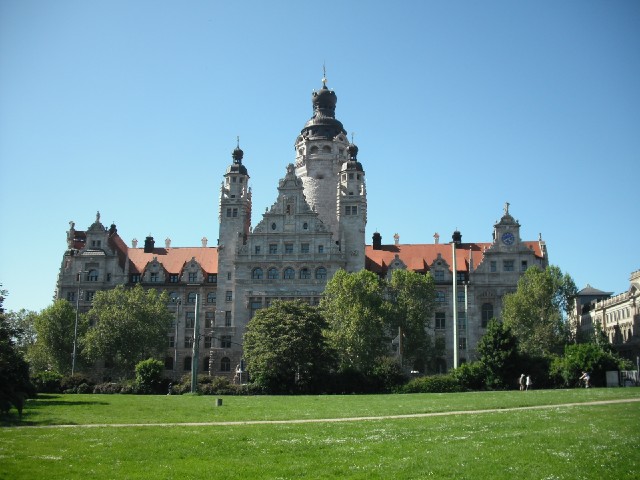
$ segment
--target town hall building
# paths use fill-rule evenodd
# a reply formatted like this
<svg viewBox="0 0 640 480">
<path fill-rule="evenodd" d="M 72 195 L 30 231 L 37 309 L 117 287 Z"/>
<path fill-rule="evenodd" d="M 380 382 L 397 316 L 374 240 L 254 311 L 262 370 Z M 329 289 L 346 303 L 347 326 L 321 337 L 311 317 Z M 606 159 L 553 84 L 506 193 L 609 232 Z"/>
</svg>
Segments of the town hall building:
<svg viewBox="0 0 640 480">
<path fill-rule="evenodd" d="M 150 235 L 140 247 L 136 239 L 128 244 L 122 239 L 115 225 L 103 226 L 98 213 L 94 222 L 85 230 L 77 230 L 73 221 L 67 233 L 67 244 L 56 286 L 56 297 L 68 300 L 86 312 L 96 291 L 137 284 L 168 292 L 175 315 L 175 323 L 167 333 L 166 375 L 176 379 L 191 370 L 193 351 L 199 351 L 197 362 L 200 372 L 234 377 L 243 357 L 242 340 L 247 324 L 258 309 L 270 306 L 271 301 L 301 299 L 317 306 L 327 282 L 340 268 L 352 273 L 366 268 L 384 278 L 398 268 L 433 275 L 436 286 L 436 310 L 430 322 L 432 337 L 442 339 L 446 349 L 436 369 L 443 372 L 453 367 L 457 357 L 462 362 L 476 359 L 476 346 L 491 318 L 501 316 L 503 295 L 516 291 L 518 279 L 530 266 L 546 267 L 549 262 L 544 240 L 523 240 L 520 235 L 520 224 L 511 214 L 508 202 L 485 242 L 463 242 L 461 232 L 455 231 L 450 242 L 441 242 L 437 234 L 429 244 L 402 244 L 396 234 L 392 243 L 383 245 L 381 233 L 375 232 L 370 245 L 365 238 L 367 215 L 366 163 L 359 160 L 357 146 L 348 141 L 346 130 L 335 115 L 337 96 L 324 82 L 312 95 L 313 114 L 295 140 L 295 161 L 284 167 L 275 200 L 255 226 L 251 225 L 252 202 L 249 169 L 243 162 L 244 153 L 238 145 L 224 174 L 219 196 L 219 232 L 217 245 L 209 246 L 205 238 L 198 247 L 173 247 L 169 239 L 159 246 Z M 194 338 L 200 347 L 194 350 Z"/>
</svg>

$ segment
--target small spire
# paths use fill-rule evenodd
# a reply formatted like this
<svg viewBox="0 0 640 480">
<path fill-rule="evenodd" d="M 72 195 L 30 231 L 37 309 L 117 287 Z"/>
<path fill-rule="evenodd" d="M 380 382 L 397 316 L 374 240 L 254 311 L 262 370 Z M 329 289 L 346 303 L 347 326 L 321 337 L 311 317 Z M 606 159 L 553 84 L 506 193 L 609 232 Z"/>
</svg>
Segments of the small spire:
<svg viewBox="0 0 640 480">
<path fill-rule="evenodd" d="M 237 136 L 237 148 L 239 148 L 239 136 Z"/>
<path fill-rule="evenodd" d="M 323 88 L 326 88 L 327 79 L 326 76 L 326 67 L 324 61 L 323 64 L 323 79 L 322 77 Z"/>
</svg>

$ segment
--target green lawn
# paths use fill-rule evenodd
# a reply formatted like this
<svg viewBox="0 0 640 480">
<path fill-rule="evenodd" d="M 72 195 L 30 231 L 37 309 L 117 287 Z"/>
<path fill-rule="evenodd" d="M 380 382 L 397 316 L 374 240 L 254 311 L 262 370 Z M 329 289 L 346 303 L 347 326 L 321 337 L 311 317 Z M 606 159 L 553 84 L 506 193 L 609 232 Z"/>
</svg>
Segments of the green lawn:
<svg viewBox="0 0 640 480">
<path fill-rule="evenodd" d="M 25 428 L 0 428 L 0 478 L 5 479 L 141 479 L 146 478 L 169 479 L 213 478 L 232 479 L 354 478 L 559 479 L 636 479 L 640 470 L 640 402 L 599 405 L 558 406 L 542 409 L 512 410 L 508 408 L 623 399 L 640 399 L 640 388 L 509 392 L 359 396 L 253 397 L 223 397 L 223 406 L 215 407 L 215 397 L 181 396 L 73 395 L 46 396 L 28 403 L 24 418 Z M 54 425 L 141 424 L 344 418 L 476 410 L 506 409 L 502 411 L 429 417 L 310 423 L 195 426 L 63 427 Z"/>
</svg>

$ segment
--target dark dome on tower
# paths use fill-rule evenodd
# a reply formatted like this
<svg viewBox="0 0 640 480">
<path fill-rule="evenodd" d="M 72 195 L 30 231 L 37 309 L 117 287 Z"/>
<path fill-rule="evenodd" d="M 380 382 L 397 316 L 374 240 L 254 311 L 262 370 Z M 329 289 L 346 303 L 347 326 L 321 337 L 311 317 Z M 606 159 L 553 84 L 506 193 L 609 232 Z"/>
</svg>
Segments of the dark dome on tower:
<svg viewBox="0 0 640 480">
<path fill-rule="evenodd" d="M 349 155 L 349 159 L 343 166 L 342 171 L 357 171 L 362 172 L 364 171 L 361 162 L 357 161 L 358 147 L 351 142 L 347 148 L 347 151 Z"/>
<path fill-rule="evenodd" d="M 335 109 L 337 101 L 337 97 L 334 91 L 329 89 L 324 83 L 322 89 L 312 92 L 312 102 L 314 114 L 301 131 L 301 135 L 311 138 L 321 138 L 332 139 L 340 133 L 347 135 L 343 127 L 342 123 L 335 118 Z M 325 78 L 322 83 L 326 82 Z"/>
<path fill-rule="evenodd" d="M 245 175 L 249 174 L 248 173 L 246 167 L 242 163 L 243 155 L 243 151 L 238 145 L 232 152 L 233 163 L 227 168 L 227 174 L 232 173 L 237 173 Z"/>
</svg>

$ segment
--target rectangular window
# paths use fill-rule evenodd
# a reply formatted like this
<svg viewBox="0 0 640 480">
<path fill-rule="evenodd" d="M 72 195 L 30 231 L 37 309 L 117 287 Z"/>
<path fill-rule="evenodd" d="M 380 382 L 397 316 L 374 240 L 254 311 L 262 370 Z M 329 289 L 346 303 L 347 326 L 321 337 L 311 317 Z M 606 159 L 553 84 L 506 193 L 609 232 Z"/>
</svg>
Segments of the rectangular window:
<svg viewBox="0 0 640 480">
<path fill-rule="evenodd" d="M 208 283 L 217 283 L 217 274 L 208 274 L 208 275 L 207 279 Z"/>
<path fill-rule="evenodd" d="M 258 255 L 260 254 L 261 249 L 259 245 L 256 245 L 254 249 L 255 254 Z"/>
<path fill-rule="evenodd" d="M 75 302 L 76 297 L 76 293 L 74 292 L 67 292 L 67 301 L 71 302 Z"/>
<path fill-rule="evenodd" d="M 459 290 L 461 291 L 457 291 L 457 299 L 458 303 L 464 303 L 465 299 L 465 294 L 464 290 Z"/>
<path fill-rule="evenodd" d="M 324 253 L 324 246 L 322 245 L 318 245 L 318 253 L 320 254 Z"/>
<path fill-rule="evenodd" d="M 460 283 L 465 281 L 465 273 L 463 272 L 458 272 L 457 275 L 457 282 Z"/>
<path fill-rule="evenodd" d="M 466 330 L 467 324 L 466 318 L 466 314 L 463 310 L 462 312 L 458 312 L 458 317 L 457 319 L 458 327 L 459 331 Z"/>
<path fill-rule="evenodd" d="M 309 253 L 309 244 L 307 243 L 303 243 L 302 245 L 301 243 L 300 249 L 301 253 L 305 254 Z"/>
<path fill-rule="evenodd" d="M 230 302 L 228 301 L 232 301 L 233 297 L 232 291 L 226 291 L 225 297 L 225 301 Z"/>
<path fill-rule="evenodd" d="M 446 316 L 445 312 L 436 312 L 435 315 L 435 328 L 439 330 L 441 330 L 445 329 L 445 320 Z"/>
<path fill-rule="evenodd" d="M 233 208 L 232 215 L 235 219 L 236 218 L 238 217 L 238 210 L 237 208 Z"/>
<path fill-rule="evenodd" d="M 358 207 L 356 206 L 352 206 L 351 211 L 351 215 L 357 215 L 358 211 Z"/>
<path fill-rule="evenodd" d="M 173 336 L 169 336 L 168 339 L 168 346 L 169 348 L 173 348 L 175 345 L 175 337 Z"/>
<path fill-rule="evenodd" d="M 345 215 L 351 215 L 351 206 L 345 206 Z"/>
<path fill-rule="evenodd" d="M 179 281 L 179 275 L 175 274 L 171 274 L 169 279 L 170 283 L 178 283 Z"/>
<path fill-rule="evenodd" d="M 193 283 L 197 282 L 197 273 L 195 272 L 190 272 L 188 275 L 188 279 L 189 283 Z"/>
<path fill-rule="evenodd" d="M 212 344 L 212 337 L 210 336 L 205 336 L 204 339 L 204 348 L 211 348 Z"/>
<path fill-rule="evenodd" d="M 195 320 L 195 312 L 186 312 L 185 315 L 185 328 L 194 328 Z"/>
<path fill-rule="evenodd" d="M 159 282 L 159 273 L 157 272 L 151 272 L 150 275 L 150 282 L 155 283 Z"/>
<path fill-rule="evenodd" d="M 435 294 L 435 301 L 438 303 L 446 303 L 446 295 L 444 291 L 436 291 Z"/>
<path fill-rule="evenodd" d="M 521 261 L 521 271 L 523 272 L 527 270 L 528 266 L 527 261 Z"/>
<path fill-rule="evenodd" d="M 111 273 L 107 273 L 106 276 L 106 281 L 109 282 L 111 281 Z"/>
<path fill-rule="evenodd" d="M 512 260 L 504 260 L 503 263 L 503 270 L 506 272 L 513 272 L 514 270 L 514 261 Z"/>
<path fill-rule="evenodd" d="M 85 300 L 90 302 L 91 300 L 92 302 L 95 294 L 95 291 L 86 291 L 86 293 Z"/>
<path fill-rule="evenodd" d="M 209 311 L 205 313 L 205 328 L 212 328 L 214 321 L 214 312 L 210 311 Z"/>
<path fill-rule="evenodd" d="M 184 341 L 184 348 L 193 348 L 193 337 L 191 336 L 185 336 Z"/>
<path fill-rule="evenodd" d="M 250 305 L 250 317 L 252 318 L 258 310 L 262 308 L 262 302 L 261 298 L 251 298 Z"/>
<path fill-rule="evenodd" d="M 490 272 L 494 272 L 493 273 L 497 272 L 497 265 L 496 261 L 491 261 L 490 264 Z"/>
<path fill-rule="evenodd" d="M 269 253 L 272 254 L 277 254 L 277 244 L 269 244 Z"/>
<path fill-rule="evenodd" d="M 464 337 L 460 337 L 459 340 L 459 348 L 463 350 L 465 350 L 467 347 L 467 339 Z"/>
<path fill-rule="evenodd" d="M 285 244 L 285 254 L 293 254 L 293 244 Z"/>
<path fill-rule="evenodd" d="M 139 283 L 140 281 L 140 274 L 131 274 L 131 283 Z"/>
<path fill-rule="evenodd" d="M 438 282 L 440 282 L 444 281 L 444 270 L 435 270 L 434 273 L 434 280 Z"/>
<path fill-rule="evenodd" d="M 227 272 L 227 280 L 231 280 L 231 272 Z"/>
<path fill-rule="evenodd" d="M 232 322 L 232 312 L 230 311 L 225 311 L 225 327 L 230 327 Z"/>
<path fill-rule="evenodd" d="M 231 337 L 226 335 L 224 335 L 220 337 L 220 347 L 223 348 L 231 348 Z"/>
<path fill-rule="evenodd" d="M 232 210 L 231 208 L 227 208 L 226 212 L 226 216 L 229 217 L 233 216 L 232 215 Z"/>
</svg>

